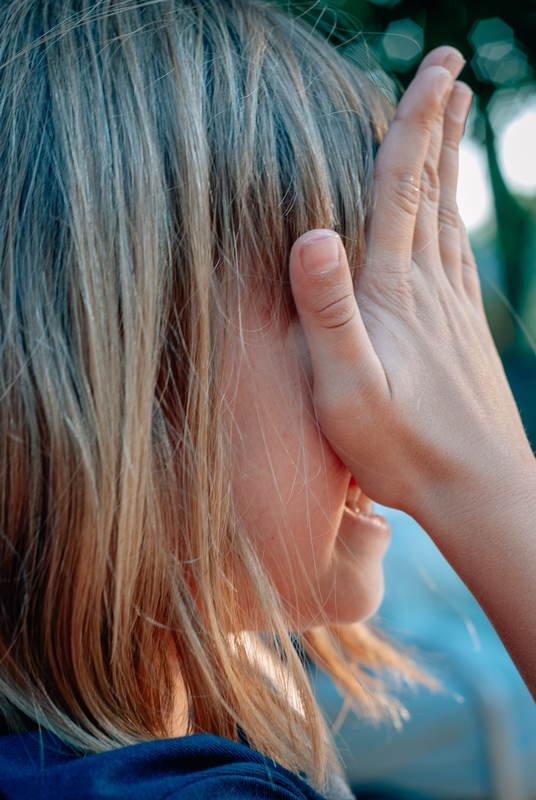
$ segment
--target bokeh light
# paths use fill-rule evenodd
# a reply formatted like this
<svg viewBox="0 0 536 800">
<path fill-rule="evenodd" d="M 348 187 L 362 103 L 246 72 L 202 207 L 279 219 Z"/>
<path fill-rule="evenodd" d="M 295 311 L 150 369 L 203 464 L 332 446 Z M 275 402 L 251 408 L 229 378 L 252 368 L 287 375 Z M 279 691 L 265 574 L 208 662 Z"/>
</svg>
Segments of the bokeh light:
<svg viewBox="0 0 536 800">
<path fill-rule="evenodd" d="M 497 143 L 498 155 L 501 171 L 511 191 L 517 194 L 530 196 L 536 194 L 536 101 L 507 124 L 499 135 Z"/>
<path fill-rule="evenodd" d="M 384 53 L 388 60 L 390 68 L 397 72 L 407 72 L 421 56 L 424 42 L 424 30 L 411 19 L 402 19 L 391 22 L 388 26 L 383 37 L 382 45 Z"/>
<path fill-rule="evenodd" d="M 513 29 L 498 17 L 479 21 L 470 33 L 469 38 L 475 50 L 475 55 L 470 64 L 479 80 L 502 86 L 511 86 L 519 83 L 529 77 L 532 71 L 528 63 L 526 54 L 521 44 L 514 40 Z"/>
<path fill-rule="evenodd" d="M 530 197 L 536 195 L 536 83 L 526 83 L 519 88 L 501 89 L 495 91 L 488 108 L 489 117 L 495 134 L 497 155 L 500 169 L 508 188 L 513 194 Z"/>
<path fill-rule="evenodd" d="M 460 214 L 468 231 L 474 232 L 489 224 L 493 218 L 493 198 L 489 174 L 486 152 L 484 146 L 466 136 L 462 142 L 460 148 L 460 161 L 457 200 Z"/>
</svg>

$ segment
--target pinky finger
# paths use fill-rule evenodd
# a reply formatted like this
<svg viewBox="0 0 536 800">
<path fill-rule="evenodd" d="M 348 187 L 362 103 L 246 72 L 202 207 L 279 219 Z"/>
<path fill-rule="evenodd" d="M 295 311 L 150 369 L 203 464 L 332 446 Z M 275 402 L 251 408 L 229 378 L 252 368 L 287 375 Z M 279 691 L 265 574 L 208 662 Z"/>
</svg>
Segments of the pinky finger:
<svg viewBox="0 0 536 800">
<path fill-rule="evenodd" d="M 469 240 L 469 238 L 463 221 L 459 217 L 458 226 L 460 239 L 462 259 L 462 278 L 465 291 L 472 304 L 483 311 L 483 304 L 480 280 L 478 275 L 476 263 Z"/>
</svg>

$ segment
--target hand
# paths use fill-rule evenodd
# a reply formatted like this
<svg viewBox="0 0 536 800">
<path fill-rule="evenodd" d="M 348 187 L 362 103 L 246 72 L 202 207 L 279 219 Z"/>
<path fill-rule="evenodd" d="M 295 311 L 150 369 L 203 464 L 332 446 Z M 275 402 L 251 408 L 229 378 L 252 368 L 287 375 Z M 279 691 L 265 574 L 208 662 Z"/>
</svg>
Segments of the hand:
<svg viewBox="0 0 536 800">
<path fill-rule="evenodd" d="M 297 241 L 291 254 L 290 273 L 295 302 L 306 336 L 313 365 L 315 405 L 322 430 L 365 493 L 373 499 L 407 511 L 421 521 L 455 503 L 472 505 L 474 492 L 503 491 L 505 463 L 532 462 L 532 455 L 485 318 L 475 264 L 456 205 L 458 149 L 471 99 L 470 89 L 454 80 L 464 62 L 453 48 L 441 48 L 428 55 L 404 97 L 377 156 L 374 211 L 368 225 L 367 260 L 360 270 L 354 287 L 341 240 L 330 231 L 310 231 Z"/>
<path fill-rule="evenodd" d="M 295 302 L 307 341 L 313 369 L 313 397 L 321 429 L 367 496 L 386 505 L 406 510 L 424 527 L 482 605 L 536 698 L 536 640 L 533 617 L 536 606 L 536 465 L 485 319 L 474 260 L 455 204 L 459 145 L 470 100 L 469 89 L 452 81 L 462 67 L 448 47 L 430 53 L 400 103 L 398 111 L 376 158 L 375 206 L 368 227 L 367 257 L 353 285 L 342 241 L 331 231 L 309 231 L 294 244 L 290 260 L 290 275 Z"/>
</svg>

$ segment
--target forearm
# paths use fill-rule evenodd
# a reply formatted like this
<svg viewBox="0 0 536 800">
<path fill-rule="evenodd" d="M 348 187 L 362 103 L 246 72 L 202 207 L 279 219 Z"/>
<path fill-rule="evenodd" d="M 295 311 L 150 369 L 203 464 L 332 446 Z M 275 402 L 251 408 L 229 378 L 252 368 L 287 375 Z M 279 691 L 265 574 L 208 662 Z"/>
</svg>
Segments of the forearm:
<svg viewBox="0 0 536 800">
<path fill-rule="evenodd" d="M 491 621 L 531 692 L 536 700 L 536 459 L 502 468 L 502 478 L 493 480 L 482 473 L 473 483 L 450 493 L 444 492 L 442 499 L 423 508 L 421 513 L 415 516 L 474 595 Z"/>
</svg>

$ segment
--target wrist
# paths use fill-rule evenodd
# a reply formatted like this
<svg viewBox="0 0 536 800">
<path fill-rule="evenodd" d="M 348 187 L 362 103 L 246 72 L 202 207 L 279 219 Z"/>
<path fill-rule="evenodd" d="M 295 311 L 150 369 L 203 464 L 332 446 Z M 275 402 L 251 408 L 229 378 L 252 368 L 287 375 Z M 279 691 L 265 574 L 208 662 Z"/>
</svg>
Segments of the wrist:
<svg viewBox="0 0 536 800">
<path fill-rule="evenodd" d="M 443 459 L 441 464 L 432 469 L 418 483 L 418 490 L 409 511 L 441 548 L 466 535 L 465 531 L 486 526 L 506 515 L 511 516 L 518 508 L 526 513 L 529 508 L 535 508 L 534 522 L 536 526 L 536 459 L 526 439 L 515 442 L 502 442 L 496 438 L 479 447 L 473 443 L 455 457 Z"/>
</svg>

